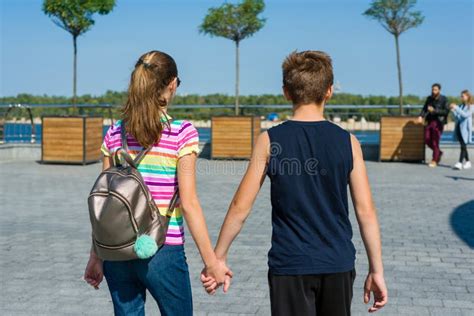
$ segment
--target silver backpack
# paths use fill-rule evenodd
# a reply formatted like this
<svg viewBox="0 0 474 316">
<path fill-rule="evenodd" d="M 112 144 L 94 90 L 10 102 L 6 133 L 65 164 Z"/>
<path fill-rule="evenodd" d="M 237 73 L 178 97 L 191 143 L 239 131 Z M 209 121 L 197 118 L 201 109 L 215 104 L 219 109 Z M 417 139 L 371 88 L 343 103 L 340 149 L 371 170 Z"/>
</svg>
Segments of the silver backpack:
<svg viewBox="0 0 474 316">
<path fill-rule="evenodd" d="M 120 260 L 145 259 L 151 257 L 164 244 L 169 222 L 169 211 L 173 211 L 178 197 L 178 190 L 176 190 L 171 200 L 166 217 L 161 215 L 146 184 L 137 168 L 143 158 L 152 146 L 142 150 L 134 159 L 127 153 L 128 148 L 124 124 L 122 120 L 121 131 L 121 147 L 116 154 L 123 156 L 122 163 L 116 163 L 111 167 L 101 172 L 94 184 L 88 198 L 89 214 L 92 227 L 92 238 L 94 251 L 102 260 Z"/>
</svg>

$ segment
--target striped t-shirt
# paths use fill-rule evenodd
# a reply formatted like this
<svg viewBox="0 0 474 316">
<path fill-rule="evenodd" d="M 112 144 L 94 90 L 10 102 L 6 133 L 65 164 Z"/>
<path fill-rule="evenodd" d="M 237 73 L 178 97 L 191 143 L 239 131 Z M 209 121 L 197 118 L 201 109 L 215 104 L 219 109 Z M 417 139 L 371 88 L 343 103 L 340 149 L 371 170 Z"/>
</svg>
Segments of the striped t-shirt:
<svg viewBox="0 0 474 316">
<path fill-rule="evenodd" d="M 172 120 L 170 115 L 162 116 L 162 121 L 165 125 L 160 141 L 155 143 L 152 148 L 141 161 L 138 168 L 146 184 L 151 192 L 155 202 L 162 215 L 166 215 L 172 197 L 178 186 L 177 169 L 178 158 L 193 153 L 198 154 L 199 150 L 198 145 L 198 133 L 194 126 L 189 122 L 184 120 Z M 180 245 L 184 243 L 184 236 L 183 219 L 179 199 L 174 210 L 170 210 L 171 216 L 165 244 L 172 245 Z M 113 156 L 121 146 L 121 123 L 119 120 L 109 128 L 105 136 L 101 149 L 105 156 Z M 128 152 L 134 158 L 143 148 L 131 135 L 127 135 Z M 165 122 L 170 121 L 169 129 Z"/>
</svg>

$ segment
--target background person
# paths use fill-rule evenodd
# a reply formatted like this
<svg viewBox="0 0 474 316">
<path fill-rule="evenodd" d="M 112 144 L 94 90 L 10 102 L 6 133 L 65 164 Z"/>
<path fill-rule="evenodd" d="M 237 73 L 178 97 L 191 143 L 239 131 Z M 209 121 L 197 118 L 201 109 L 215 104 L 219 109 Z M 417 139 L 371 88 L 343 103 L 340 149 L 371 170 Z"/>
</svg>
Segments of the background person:
<svg viewBox="0 0 474 316">
<path fill-rule="evenodd" d="M 432 85 L 432 93 L 426 100 L 419 118 L 420 122 L 424 117 L 425 123 L 425 134 L 424 136 L 426 145 L 433 150 L 432 160 L 429 164 L 430 167 L 436 167 L 440 161 L 443 153 L 440 149 L 439 145 L 444 126 L 446 124 L 449 111 L 447 98 L 443 95 L 441 95 L 441 86 L 438 82 Z"/>
<path fill-rule="evenodd" d="M 105 275 L 114 306 L 115 315 L 144 315 L 146 289 L 158 303 L 161 315 L 190 316 L 193 312 L 191 287 L 188 268 L 184 251 L 184 239 L 183 216 L 198 248 L 208 273 L 218 279 L 217 283 L 223 283 L 226 275 L 232 274 L 222 261 L 217 260 L 211 244 L 202 210 L 196 193 L 195 170 L 198 149 L 198 132 L 190 122 L 183 120 L 173 120 L 167 113 L 167 108 L 175 94 L 179 83 L 177 67 L 172 57 L 160 51 L 152 51 L 140 57 L 131 76 L 127 99 L 123 111 L 123 120 L 126 127 L 127 141 L 132 158 L 145 147 L 153 146 L 140 163 L 138 167 L 162 215 L 170 215 L 170 222 L 164 246 L 152 258 L 123 261 L 101 261 L 92 249 L 83 279 L 97 289 Z M 107 169 L 113 163 L 113 159 L 121 145 L 121 120 L 110 127 L 106 134 L 102 148 L 104 155 L 103 168 Z M 179 202 L 171 214 L 167 214 L 171 198 L 179 186 Z"/>
<path fill-rule="evenodd" d="M 451 104 L 450 107 L 455 119 L 455 124 L 454 139 L 460 143 L 461 149 L 459 160 L 454 166 L 455 169 L 471 169 L 471 163 L 469 160 L 467 148 L 467 144 L 472 143 L 472 117 L 473 113 L 472 96 L 468 90 L 463 90 L 461 93 L 461 105 Z"/>
</svg>

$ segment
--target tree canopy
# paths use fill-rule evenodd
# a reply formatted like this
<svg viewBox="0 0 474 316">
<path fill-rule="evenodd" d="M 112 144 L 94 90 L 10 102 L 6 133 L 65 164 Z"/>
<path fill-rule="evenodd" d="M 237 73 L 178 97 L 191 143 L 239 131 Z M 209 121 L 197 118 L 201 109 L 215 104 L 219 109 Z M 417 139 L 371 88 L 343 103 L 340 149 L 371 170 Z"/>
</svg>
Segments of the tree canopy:
<svg viewBox="0 0 474 316">
<path fill-rule="evenodd" d="M 416 0 L 374 0 L 371 4 L 369 9 L 366 10 L 364 14 L 370 18 L 377 20 L 387 31 L 396 36 L 401 34 L 411 28 L 417 27 L 423 22 L 424 18 L 420 11 L 412 11 L 416 3 Z"/>
<path fill-rule="evenodd" d="M 258 31 L 264 26 L 266 19 L 258 16 L 263 12 L 265 5 L 263 0 L 245 0 L 237 4 L 225 3 L 219 7 L 210 8 L 207 15 L 199 28 L 200 32 L 212 36 L 223 37 L 234 41 L 238 43 L 244 39 L 251 36 Z"/>
<path fill-rule="evenodd" d="M 55 24 L 72 34 L 74 37 L 78 37 L 88 31 L 95 22 L 93 18 L 94 14 L 106 15 L 115 7 L 115 0 L 45 0 L 43 4 L 43 12 L 50 17 Z"/>
</svg>

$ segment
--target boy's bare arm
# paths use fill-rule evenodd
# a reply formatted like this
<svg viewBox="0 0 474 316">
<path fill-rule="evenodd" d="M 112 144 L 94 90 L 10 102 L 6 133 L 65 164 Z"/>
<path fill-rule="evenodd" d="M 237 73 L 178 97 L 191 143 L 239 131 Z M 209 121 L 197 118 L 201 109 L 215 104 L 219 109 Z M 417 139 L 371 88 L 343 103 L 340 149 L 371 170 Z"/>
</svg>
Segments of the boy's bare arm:
<svg viewBox="0 0 474 316">
<path fill-rule="evenodd" d="M 235 238 L 239 233 L 246 219 L 250 213 L 251 209 L 265 177 L 266 166 L 269 155 L 270 140 L 267 132 L 263 132 L 258 138 L 256 142 L 248 168 L 231 203 L 222 227 L 215 250 L 217 257 L 223 260 L 226 260 L 229 247 Z"/>
<path fill-rule="evenodd" d="M 368 178 L 360 144 L 356 138 L 351 135 L 353 158 L 353 169 L 350 176 L 350 191 L 361 233 L 367 253 L 369 261 L 369 271 L 376 273 L 383 273 L 382 257 L 381 250 L 381 241 L 378 221 L 376 211 L 372 199 Z"/>
<path fill-rule="evenodd" d="M 379 225 L 376 210 L 373 203 L 368 178 L 360 144 L 355 136 L 351 135 L 351 139 L 353 156 L 353 169 L 351 173 L 349 182 L 351 195 L 360 231 L 367 253 L 369 265 L 369 272 L 365 282 L 364 293 L 364 302 L 368 303 L 370 299 L 370 292 L 372 292 L 374 297 L 374 305 L 370 307 L 369 312 L 374 312 L 383 307 L 386 303 L 388 298 L 387 291 L 384 279 L 382 258 L 381 241 Z"/>
</svg>

